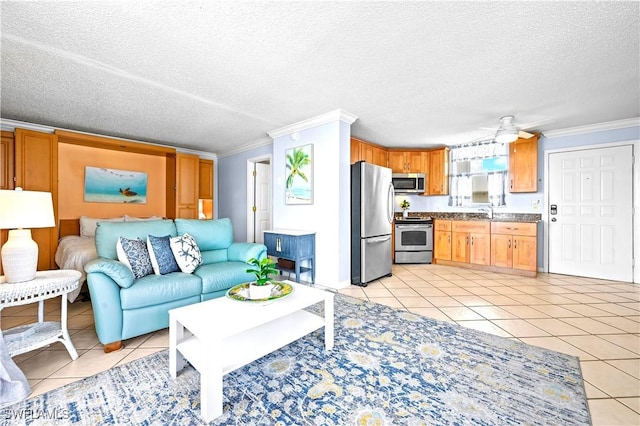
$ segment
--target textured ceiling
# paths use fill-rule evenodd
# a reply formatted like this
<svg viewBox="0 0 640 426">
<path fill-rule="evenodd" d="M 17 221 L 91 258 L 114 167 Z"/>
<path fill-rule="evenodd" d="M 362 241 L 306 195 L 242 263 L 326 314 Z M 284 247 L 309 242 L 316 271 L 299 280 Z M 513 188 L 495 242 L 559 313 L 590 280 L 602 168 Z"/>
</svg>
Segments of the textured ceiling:
<svg viewBox="0 0 640 426">
<path fill-rule="evenodd" d="M 223 154 L 260 142 L 269 131 L 340 108 L 359 117 L 352 127 L 352 135 L 387 146 L 416 147 L 462 143 L 492 134 L 482 127 L 496 127 L 502 115 L 515 115 L 517 124 L 543 132 L 640 116 L 640 2 L 259 2 L 109 1 L 21 2 L 1 1 L 1 114 L 3 118 Z"/>
</svg>

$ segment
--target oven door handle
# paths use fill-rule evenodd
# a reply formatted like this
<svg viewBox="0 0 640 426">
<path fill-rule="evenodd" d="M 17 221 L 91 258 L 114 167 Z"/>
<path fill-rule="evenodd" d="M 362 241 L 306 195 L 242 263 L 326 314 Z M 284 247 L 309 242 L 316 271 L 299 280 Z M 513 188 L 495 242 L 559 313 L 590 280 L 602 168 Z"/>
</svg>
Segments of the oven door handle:
<svg viewBox="0 0 640 426">
<path fill-rule="evenodd" d="M 391 236 L 382 236 L 384 237 L 369 238 L 365 240 L 367 244 L 374 244 L 383 242 L 387 241 L 391 239 Z"/>
<path fill-rule="evenodd" d="M 396 228 L 399 229 L 403 229 L 420 228 L 424 229 L 427 228 L 431 228 L 434 226 L 430 224 L 396 224 Z"/>
</svg>

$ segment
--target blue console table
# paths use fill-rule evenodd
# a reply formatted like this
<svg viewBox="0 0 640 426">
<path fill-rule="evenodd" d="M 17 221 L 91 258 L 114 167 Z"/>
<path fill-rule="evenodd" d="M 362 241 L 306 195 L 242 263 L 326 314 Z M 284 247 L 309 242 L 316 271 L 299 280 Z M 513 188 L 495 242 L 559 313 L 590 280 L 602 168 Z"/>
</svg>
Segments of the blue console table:
<svg viewBox="0 0 640 426">
<path fill-rule="evenodd" d="M 315 232 L 299 230 L 281 229 L 264 231 L 264 243 L 267 248 L 267 255 L 289 260 L 295 262 L 295 269 L 287 269 L 279 265 L 277 269 L 291 272 L 295 272 L 296 277 L 295 281 L 300 283 L 300 273 L 309 272 L 311 276 L 311 282 L 315 283 Z M 302 261 L 308 261 L 308 266 L 301 266 Z"/>
</svg>

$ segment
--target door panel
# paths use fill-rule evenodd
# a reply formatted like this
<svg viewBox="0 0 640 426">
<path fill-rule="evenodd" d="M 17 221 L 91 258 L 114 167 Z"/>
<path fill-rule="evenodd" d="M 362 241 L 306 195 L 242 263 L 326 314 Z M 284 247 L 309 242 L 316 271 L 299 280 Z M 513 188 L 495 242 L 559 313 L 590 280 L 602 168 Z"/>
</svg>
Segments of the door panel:
<svg viewBox="0 0 640 426">
<path fill-rule="evenodd" d="M 588 149 L 549 154 L 549 207 L 557 206 L 557 213 L 549 212 L 549 272 L 623 281 L 632 281 L 633 266 L 632 247 L 633 241 L 632 214 L 632 162 L 633 150 L 631 145 L 617 147 Z"/>
<path fill-rule="evenodd" d="M 391 234 L 391 225 L 392 219 L 389 213 L 389 190 L 391 183 L 391 170 L 367 163 L 361 163 L 362 171 L 361 187 L 362 195 L 362 200 L 361 237 L 365 238 Z"/>
<path fill-rule="evenodd" d="M 362 255 L 361 266 L 361 280 L 366 283 L 391 273 L 391 235 L 380 237 L 361 239 L 361 251 Z"/>
<path fill-rule="evenodd" d="M 255 242 L 262 243 L 263 239 L 264 231 L 271 229 L 271 164 L 257 163 L 255 165 L 256 173 L 255 194 L 256 206 L 255 217 L 256 229 Z"/>
<path fill-rule="evenodd" d="M 469 262 L 469 248 L 468 250 L 469 235 L 468 233 L 452 232 L 452 247 L 451 260 L 459 262 Z"/>
</svg>

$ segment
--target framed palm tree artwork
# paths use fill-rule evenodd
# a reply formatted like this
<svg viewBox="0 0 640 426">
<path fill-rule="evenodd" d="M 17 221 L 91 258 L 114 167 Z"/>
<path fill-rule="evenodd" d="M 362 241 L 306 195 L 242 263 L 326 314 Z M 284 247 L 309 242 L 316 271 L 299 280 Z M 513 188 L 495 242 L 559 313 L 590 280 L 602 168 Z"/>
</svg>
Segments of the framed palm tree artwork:
<svg viewBox="0 0 640 426">
<path fill-rule="evenodd" d="M 285 150 L 286 160 L 286 177 L 285 204 L 313 204 L 313 144 L 310 144 Z"/>
</svg>

